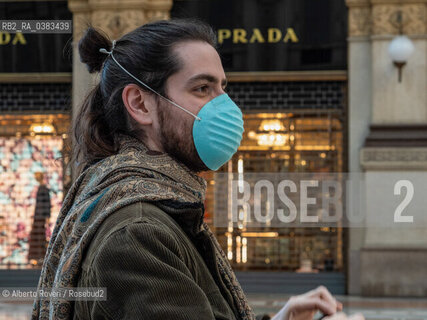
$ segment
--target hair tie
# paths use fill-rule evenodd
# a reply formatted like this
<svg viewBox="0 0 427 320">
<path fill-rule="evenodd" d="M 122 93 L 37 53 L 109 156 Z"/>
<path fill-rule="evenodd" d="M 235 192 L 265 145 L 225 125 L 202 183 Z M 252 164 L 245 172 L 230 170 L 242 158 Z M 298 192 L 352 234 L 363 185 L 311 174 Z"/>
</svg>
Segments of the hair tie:
<svg viewBox="0 0 427 320">
<path fill-rule="evenodd" d="M 110 55 L 112 54 L 116 44 L 116 40 L 113 40 L 112 43 L 112 47 L 110 51 L 108 51 L 104 48 L 100 48 L 99 51 L 99 52 Z"/>
</svg>

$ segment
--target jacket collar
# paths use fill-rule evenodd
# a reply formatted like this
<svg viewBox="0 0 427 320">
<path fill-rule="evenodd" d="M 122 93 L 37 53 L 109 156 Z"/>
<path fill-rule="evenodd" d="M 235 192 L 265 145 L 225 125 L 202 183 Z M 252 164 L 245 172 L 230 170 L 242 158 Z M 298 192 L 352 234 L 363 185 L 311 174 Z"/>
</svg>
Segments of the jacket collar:
<svg viewBox="0 0 427 320">
<path fill-rule="evenodd" d="M 181 227 L 186 233 L 192 236 L 196 236 L 202 229 L 201 228 L 203 222 L 204 214 L 204 206 L 203 202 L 181 202 L 174 200 L 161 200 L 153 202 L 153 203 L 172 217 Z"/>
</svg>

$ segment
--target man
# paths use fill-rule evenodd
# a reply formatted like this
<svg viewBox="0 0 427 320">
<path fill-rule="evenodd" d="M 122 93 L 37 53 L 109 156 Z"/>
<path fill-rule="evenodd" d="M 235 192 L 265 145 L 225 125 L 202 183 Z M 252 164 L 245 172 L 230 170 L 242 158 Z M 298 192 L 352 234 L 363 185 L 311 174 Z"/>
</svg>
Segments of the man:
<svg viewBox="0 0 427 320">
<path fill-rule="evenodd" d="M 256 319 L 224 253 L 203 218 L 206 181 L 195 173 L 206 170 L 215 170 L 229 160 L 240 144 L 243 131 L 243 121 L 241 111 L 224 92 L 227 82 L 215 44 L 212 29 L 201 22 L 189 20 L 156 21 L 142 26 L 112 43 L 99 32 L 90 27 L 79 45 L 81 60 L 86 63 L 90 72 L 101 71 L 101 80 L 84 102 L 73 128 L 77 151 L 76 158 L 84 168 L 67 195 L 53 233 L 39 283 L 39 288 L 86 287 L 107 287 L 106 300 L 88 300 L 72 302 L 62 297 L 57 300 L 36 299 L 32 318 L 96 319 Z M 347 319 L 346 315 L 338 313 L 342 307 L 325 288 L 321 287 L 304 295 L 293 297 L 273 319 L 311 319 L 316 311 L 320 310 L 334 320 Z"/>
</svg>

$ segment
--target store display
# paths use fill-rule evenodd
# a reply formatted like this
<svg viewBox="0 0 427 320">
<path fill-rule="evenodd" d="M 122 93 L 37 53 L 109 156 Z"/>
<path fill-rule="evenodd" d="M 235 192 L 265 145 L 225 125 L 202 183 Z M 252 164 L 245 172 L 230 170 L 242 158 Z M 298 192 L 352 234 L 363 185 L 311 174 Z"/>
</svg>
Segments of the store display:
<svg viewBox="0 0 427 320">
<path fill-rule="evenodd" d="M 286 174 L 298 184 L 299 173 L 305 180 L 309 174 L 312 179 L 323 179 L 328 172 L 339 172 L 343 162 L 343 134 L 341 120 L 332 115 L 287 113 L 256 113 L 244 115 L 245 125 L 245 133 L 239 150 L 229 163 L 221 168 L 214 176 L 209 177 L 207 195 L 214 194 L 210 199 L 214 204 L 209 203 L 205 206 L 213 210 L 213 221 L 217 238 L 226 252 L 232 265 L 235 270 L 276 270 L 308 272 L 343 270 L 343 254 L 342 250 L 343 232 L 342 227 L 332 228 L 299 227 L 287 228 L 279 227 L 277 216 L 273 218 L 270 225 L 256 227 L 254 223 L 248 225 L 244 222 L 229 224 L 230 219 L 228 177 L 225 173 L 235 172 L 253 188 L 253 182 L 248 174 L 266 174 L 265 178 L 276 186 Z M 284 145 L 261 143 L 257 137 L 265 135 L 266 142 L 275 140 L 278 134 L 286 136 Z M 299 193 L 291 193 L 288 197 L 294 203 L 299 203 Z M 325 195 L 320 192 L 308 196 L 316 198 L 318 204 Z M 281 199 L 275 197 L 273 207 L 278 208 L 282 205 Z M 252 231 L 256 236 L 244 237 L 246 231 Z M 266 215 L 266 205 L 262 209 L 262 216 Z M 308 254 L 307 258 L 301 258 L 301 253 Z M 242 209 L 241 216 L 245 216 L 246 212 Z M 315 214 L 321 215 L 317 208 Z M 265 203 L 267 199 L 263 198 L 261 202 Z"/>
<path fill-rule="evenodd" d="M 43 137 L 38 136 L 34 137 L 0 137 L 0 268 L 27 268 L 31 262 L 35 266 L 35 261 L 29 261 L 29 247 L 30 235 L 33 229 L 33 239 L 47 244 L 55 221 L 61 207 L 63 196 L 63 186 L 62 181 L 63 169 L 61 160 L 63 139 L 58 136 L 49 136 Z M 49 199 L 50 205 L 50 216 L 46 210 L 38 204 L 36 209 L 37 198 Z M 40 183 L 36 178 L 41 172 L 43 176 L 44 187 L 40 189 Z M 38 212 L 44 217 L 41 221 L 34 212 Z M 44 250 L 38 254 L 44 256 Z"/>
</svg>

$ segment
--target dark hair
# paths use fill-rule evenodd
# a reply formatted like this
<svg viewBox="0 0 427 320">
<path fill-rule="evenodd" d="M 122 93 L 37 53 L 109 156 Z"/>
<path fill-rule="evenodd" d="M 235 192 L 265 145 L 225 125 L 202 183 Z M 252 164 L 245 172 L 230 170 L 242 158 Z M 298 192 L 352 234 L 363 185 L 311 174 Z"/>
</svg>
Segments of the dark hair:
<svg viewBox="0 0 427 320">
<path fill-rule="evenodd" d="M 107 54 L 99 52 L 100 47 L 110 51 L 112 47 L 112 42 L 105 34 L 90 25 L 78 45 L 81 61 L 86 64 L 90 73 L 101 71 L 100 81 L 87 95 L 74 119 L 70 128 L 70 136 L 73 141 L 72 151 L 69 151 L 70 164 L 75 164 L 78 175 L 89 165 L 118 152 L 118 134 L 123 133 L 133 136 L 143 141 L 145 137 L 144 133 L 128 113 L 122 101 L 122 91 L 125 86 L 133 82 L 138 85 L 144 90 L 148 90 L 123 71 Z M 215 33 L 209 25 L 197 19 L 173 19 L 152 22 L 141 26 L 117 39 L 113 53 L 115 59 L 132 74 L 164 96 L 166 79 L 181 69 L 181 63 L 172 50 L 175 45 L 184 41 L 205 41 L 217 49 L 217 41 Z"/>
</svg>

